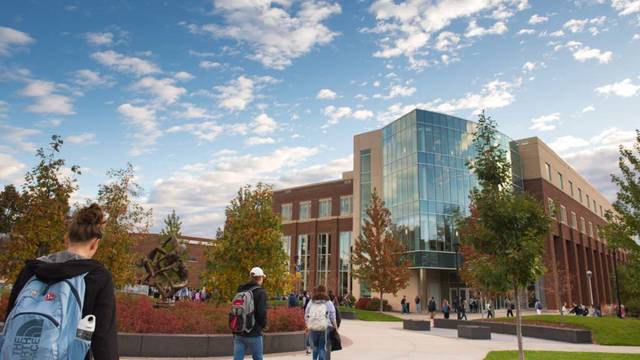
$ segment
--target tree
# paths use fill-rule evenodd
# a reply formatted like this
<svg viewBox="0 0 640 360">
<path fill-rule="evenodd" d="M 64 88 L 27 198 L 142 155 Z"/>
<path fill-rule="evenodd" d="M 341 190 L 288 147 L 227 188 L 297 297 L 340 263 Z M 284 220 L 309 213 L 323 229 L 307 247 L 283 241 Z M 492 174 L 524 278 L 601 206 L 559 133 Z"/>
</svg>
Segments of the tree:
<svg viewBox="0 0 640 360">
<path fill-rule="evenodd" d="M 182 222 L 179 216 L 176 215 L 175 210 L 172 210 L 172 213 L 166 216 L 164 223 L 165 225 L 163 229 L 161 230 L 160 235 L 162 235 L 162 238 L 166 238 L 167 236 L 171 236 L 173 235 L 179 238 L 182 234 L 181 235 L 181 230 Z"/>
<path fill-rule="evenodd" d="M 503 293 L 509 288 L 514 291 L 516 302 L 517 339 L 520 360 L 524 359 L 522 339 L 520 303 L 518 294 L 519 290 L 536 281 L 545 271 L 543 263 L 544 239 L 550 230 L 550 219 L 545 213 L 543 205 L 529 195 L 515 190 L 512 183 L 511 165 L 507 159 L 506 152 L 498 143 L 496 137 L 496 122 L 482 113 L 479 117 L 479 122 L 473 140 L 476 151 L 475 159 L 467 164 L 477 177 L 480 187 L 471 191 L 470 216 L 458 219 L 458 226 L 462 243 L 475 253 L 474 257 L 466 258 L 463 268 L 467 268 L 465 281 L 482 284 L 483 288 Z"/>
<path fill-rule="evenodd" d="M 48 151 L 40 147 L 35 154 L 39 161 L 32 170 L 25 175 L 25 179 L 17 205 L 20 211 L 11 230 L 11 240 L 4 242 L 0 251 L 0 277 L 13 282 L 21 269 L 25 260 L 30 259 L 63 249 L 66 230 L 66 225 L 70 208 L 69 201 L 70 196 L 77 188 L 75 179 L 68 176 L 62 175 L 65 168 L 65 160 L 58 157 L 63 144 L 63 139 L 57 135 L 52 135 Z M 72 174 L 80 174 L 79 167 L 73 165 L 70 169 Z"/>
<path fill-rule="evenodd" d="M 115 287 L 120 287 L 133 283 L 135 279 L 135 255 L 132 250 L 134 238 L 132 234 L 147 232 L 152 218 L 152 209 L 145 210 L 136 200 L 141 194 L 143 190 L 135 181 L 135 171 L 130 163 L 126 168 L 108 170 L 107 175 L 111 180 L 99 186 L 98 195 L 98 202 L 106 214 L 106 222 L 100 246 L 95 258 L 103 263 L 112 273 Z"/>
<path fill-rule="evenodd" d="M 220 302 L 230 301 L 234 296 L 239 285 L 247 281 L 250 269 L 257 266 L 261 267 L 267 276 L 264 286 L 269 293 L 276 294 L 284 294 L 290 278 L 287 266 L 287 255 L 282 246 L 280 217 L 272 211 L 272 187 L 259 182 L 255 187 L 249 185 L 243 187 L 238 191 L 237 195 L 225 209 L 226 218 L 223 229 L 219 229 L 212 246 L 207 249 L 205 254 L 207 265 L 207 269 L 203 277 L 204 282 L 216 292 L 212 295 Z"/>
<path fill-rule="evenodd" d="M 18 218 L 20 212 L 19 208 L 20 198 L 20 194 L 17 190 L 14 185 L 6 185 L 0 193 L 0 233 L 9 234 Z"/>
<path fill-rule="evenodd" d="M 613 205 L 614 212 L 608 211 L 605 216 L 608 223 L 603 230 L 603 234 L 607 241 L 608 247 L 613 251 L 615 257 L 621 249 L 626 252 L 628 261 L 624 264 L 617 266 L 616 282 L 619 286 L 621 300 L 630 312 L 640 313 L 640 246 L 632 238 L 640 234 L 640 130 L 636 130 L 636 136 L 635 143 L 629 148 L 620 145 L 618 164 L 621 174 L 611 174 L 612 180 L 618 187 L 617 198 Z"/>
<path fill-rule="evenodd" d="M 369 207 L 367 209 L 361 233 L 355 243 L 352 257 L 353 275 L 368 285 L 372 291 L 380 293 L 380 312 L 383 312 L 383 293 L 390 293 L 395 294 L 406 286 L 409 280 L 409 260 L 404 257 L 406 246 L 400 241 L 398 236 L 394 234 L 390 211 L 384 206 L 384 202 L 374 189 Z"/>
</svg>

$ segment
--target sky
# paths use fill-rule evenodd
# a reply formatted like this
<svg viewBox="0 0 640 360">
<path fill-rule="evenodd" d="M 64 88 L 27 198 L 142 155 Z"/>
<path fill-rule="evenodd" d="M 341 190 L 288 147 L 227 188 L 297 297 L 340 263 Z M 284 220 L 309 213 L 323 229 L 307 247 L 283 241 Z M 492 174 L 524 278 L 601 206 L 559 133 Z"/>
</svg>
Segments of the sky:
<svg viewBox="0 0 640 360">
<path fill-rule="evenodd" d="M 338 178 L 352 167 L 353 135 L 377 129 L 415 108 L 438 111 L 474 120 L 482 109 L 499 122 L 499 129 L 513 139 L 538 135 L 612 201 L 616 194 L 608 175 L 615 170 L 618 144 L 630 144 L 640 123 L 640 0 L 582 0 L 568 1 L 502 0 L 349 0 L 77 1 L 1 1 L 0 6 L 0 185 L 23 183 L 24 174 L 36 164 L 35 149 L 46 146 L 52 134 L 60 134 L 65 142 L 60 156 L 83 169 L 73 201 L 80 203 L 95 198 L 99 184 L 107 182 L 106 171 L 132 164 L 136 169 L 136 181 L 145 189 L 139 202 L 153 210 L 156 232 L 172 208 L 183 218 L 183 234 L 211 237 L 224 221 L 224 208 L 242 185 L 266 182 L 278 188 Z"/>
</svg>

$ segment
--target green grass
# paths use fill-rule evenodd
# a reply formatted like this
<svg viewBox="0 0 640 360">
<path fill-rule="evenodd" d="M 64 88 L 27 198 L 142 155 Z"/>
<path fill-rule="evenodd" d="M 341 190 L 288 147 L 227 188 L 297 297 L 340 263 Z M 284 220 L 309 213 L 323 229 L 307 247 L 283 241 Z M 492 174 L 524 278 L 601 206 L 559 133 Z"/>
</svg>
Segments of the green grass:
<svg viewBox="0 0 640 360">
<path fill-rule="evenodd" d="M 525 351 L 526 360 L 636 360 L 640 359 L 640 354 L 626 354 L 604 353 L 568 352 L 535 351 L 534 351 Z M 518 360 L 518 355 L 517 351 L 491 351 L 485 358 L 485 360 Z"/>
<path fill-rule="evenodd" d="M 601 345 L 613 345 L 640 346 L 640 320 L 630 319 L 621 320 L 615 317 L 593 317 L 571 316 L 549 315 L 534 315 L 523 317 L 524 323 L 541 324 L 551 325 L 560 324 L 587 329 L 592 332 L 594 342 Z M 498 318 L 497 321 L 514 321 L 514 318 Z"/>
<path fill-rule="evenodd" d="M 342 312 L 356 312 L 357 320 L 368 321 L 394 322 L 404 321 L 402 319 L 388 314 L 382 313 L 375 311 L 362 310 L 354 308 L 342 307 L 338 308 Z"/>
</svg>

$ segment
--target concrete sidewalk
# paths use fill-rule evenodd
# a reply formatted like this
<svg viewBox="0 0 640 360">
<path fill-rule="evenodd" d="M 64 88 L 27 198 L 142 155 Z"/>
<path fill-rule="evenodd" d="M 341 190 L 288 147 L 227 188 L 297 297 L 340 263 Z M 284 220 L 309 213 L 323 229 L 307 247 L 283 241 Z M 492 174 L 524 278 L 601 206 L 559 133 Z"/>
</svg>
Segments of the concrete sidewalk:
<svg viewBox="0 0 640 360">
<path fill-rule="evenodd" d="M 402 323 L 396 322 L 368 322 L 353 320 L 344 320 L 340 331 L 342 336 L 349 338 L 354 343 L 343 350 L 332 354 L 332 359 L 401 360 L 410 359 L 467 360 L 482 360 L 490 350 L 515 350 L 517 345 L 515 336 L 498 334 L 492 334 L 492 340 L 474 340 L 458 339 L 456 330 L 434 328 L 429 332 L 418 332 L 402 330 Z M 530 338 L 524 338 L 524 347 L 529 350 L 630 353 L 640 354 L 640 347 L 603 346 L 588 344 L 574 344 Z M 265 355 L 266 359 L 293 360 L 312 359 L 303 352 L 297 353 L 270 355 Z M 211 359 L 232 359 L 230 357 L 210 358 Z"/>
</svg>

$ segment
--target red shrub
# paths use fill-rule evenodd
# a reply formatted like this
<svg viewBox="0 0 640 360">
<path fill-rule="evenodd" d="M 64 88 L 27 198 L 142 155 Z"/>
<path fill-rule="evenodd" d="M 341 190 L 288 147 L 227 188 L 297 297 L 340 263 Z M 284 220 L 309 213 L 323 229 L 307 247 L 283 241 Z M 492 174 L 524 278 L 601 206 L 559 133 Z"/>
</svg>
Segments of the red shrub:
<svg viewBox="0 0 640 360">
<path fill-rule="evenodd" d="M 360 298 L 356 303 L 356 308 L 362 310 L 378 311 L 380 306 L 380 302 L 379 298 Z M 383 311 L 391 311 L 392 309 L 387 300 L 383 300 Z"/>
</svg>

